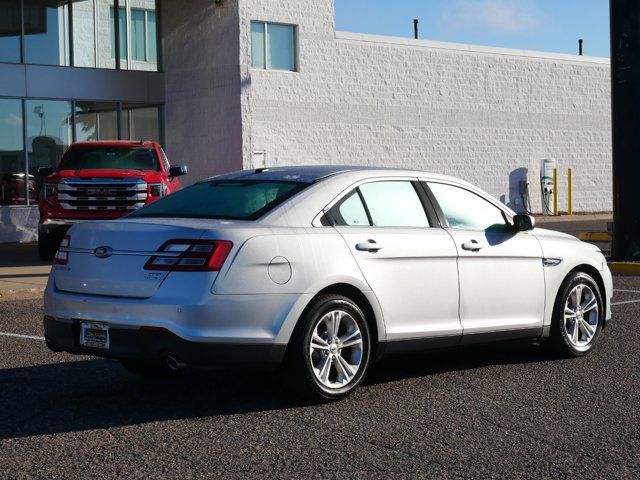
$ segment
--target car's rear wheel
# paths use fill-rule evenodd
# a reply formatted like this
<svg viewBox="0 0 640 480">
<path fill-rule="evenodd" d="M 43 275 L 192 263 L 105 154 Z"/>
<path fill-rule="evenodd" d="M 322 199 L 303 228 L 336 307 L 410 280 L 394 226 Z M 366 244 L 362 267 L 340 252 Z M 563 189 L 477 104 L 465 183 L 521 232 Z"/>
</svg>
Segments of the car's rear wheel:
<svg viewBox="0 0 640 480">
<path fill-rule="evenodd" d="M 301 319 L 292 340 L 287 357 L 285 370 L 286 380 L 307 397 L 324 400 L 337 400 L 345 397 L 358 387 L 363 379 L 369 364 L 371 345 L 368 326 L 363 313 L 356 303 L 346 297 L 339 295 L 326 295 L 318 299 Z"/>
<path fill-rule="evenodd" d="M 598 285 L 591 276 L 583 272 L 573 272 L 564 280 L 555 303 L 551 331 L 551 343 L 560 354 L 570 357 L 577 357 L 585 355 L 592 350 L 595 345 L 603 325 L 604 311 L 602 298 Z"/>
</svg>

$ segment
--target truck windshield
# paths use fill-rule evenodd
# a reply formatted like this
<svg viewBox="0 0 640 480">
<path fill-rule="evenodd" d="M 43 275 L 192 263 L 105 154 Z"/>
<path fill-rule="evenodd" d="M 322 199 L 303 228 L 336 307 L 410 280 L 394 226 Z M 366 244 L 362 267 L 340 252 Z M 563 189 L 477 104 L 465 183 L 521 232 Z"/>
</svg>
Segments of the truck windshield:
<svg viewBox="0 0 640 480">
<path fill-rule="evenodd" d="M 129 215 L 128 218 L 153 217 L 160 217 L 173 218 L 177 217 L 246 220 L 255 220 L 274 208 L 305 188 L 308 184 L 295 182 L 277 181 L 233 180 L 200 182 L 163 198 Z"/>
<path fill-rule="evenodd" d="M 60 165 L 59 170 L 104 169 L 152 170 L 157 171 L 160 169 L 155 150 L 149 147 L 113 146 L 83 146 L 81 147 L 72 147 L 62 159 Z"/>
</svg>

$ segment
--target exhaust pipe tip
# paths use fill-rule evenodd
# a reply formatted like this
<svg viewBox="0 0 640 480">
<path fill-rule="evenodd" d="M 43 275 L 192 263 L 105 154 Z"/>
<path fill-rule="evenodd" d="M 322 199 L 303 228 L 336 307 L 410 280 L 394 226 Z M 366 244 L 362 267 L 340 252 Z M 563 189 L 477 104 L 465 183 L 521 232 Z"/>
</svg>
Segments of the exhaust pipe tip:
<svg viewBox="0 0 640 480">
<path fill-rule="evenodd" d="M 180 361 L 175 357 L 171 355 L 167 355 L 165 359 L 166 365 L 168 366 L 170 370 L 175 371 L 179 371 L 184 369 L 187 365 L 184 363 Z"/>
</svg>

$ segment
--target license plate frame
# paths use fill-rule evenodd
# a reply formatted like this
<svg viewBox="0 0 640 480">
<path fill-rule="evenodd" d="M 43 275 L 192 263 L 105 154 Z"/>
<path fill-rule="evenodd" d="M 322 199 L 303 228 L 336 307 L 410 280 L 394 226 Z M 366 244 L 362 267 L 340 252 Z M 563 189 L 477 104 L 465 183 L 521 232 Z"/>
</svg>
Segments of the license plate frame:
<svg viewBox="0 0 640 480">
<path fill-rule="evenodd" d="M 109 324 L 106 322 L 79 320 L 80 330 L 80 337 L 79 339 L 81 347 L 101 349 L 102 350 L 108 350 L 110 347 L 110 331 Z"/>
</svg>

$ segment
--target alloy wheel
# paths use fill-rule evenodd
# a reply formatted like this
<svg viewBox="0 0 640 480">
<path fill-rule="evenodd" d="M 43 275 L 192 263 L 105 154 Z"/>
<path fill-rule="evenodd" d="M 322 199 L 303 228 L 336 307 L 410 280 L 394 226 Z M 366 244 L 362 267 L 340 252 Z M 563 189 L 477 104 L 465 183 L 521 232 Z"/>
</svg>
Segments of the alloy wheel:
<svg viewBox="0 0 640 480">
<path fill-rule="evenodd" d="M 563 327 L 568 340 L 576 349 L 584 349 L 588 347 L 597 333 L 599 320 L 599 311 L 597 298 L 591 287 L 585 284 L 577 284 L 571 291 L 565 303 Z"/>
<path fill-rule="evenodd" d="M 309 346 L 309 354 L 315 378 L 327 389 L 338 389 L 346 386 L 355 378 L 361 366 L 363 355 L 363 342 L 362 333 L 355 319 L 348 312 L 341 310 L 332 310 L 321 317 L 314 327 Z"/>
</svg>

